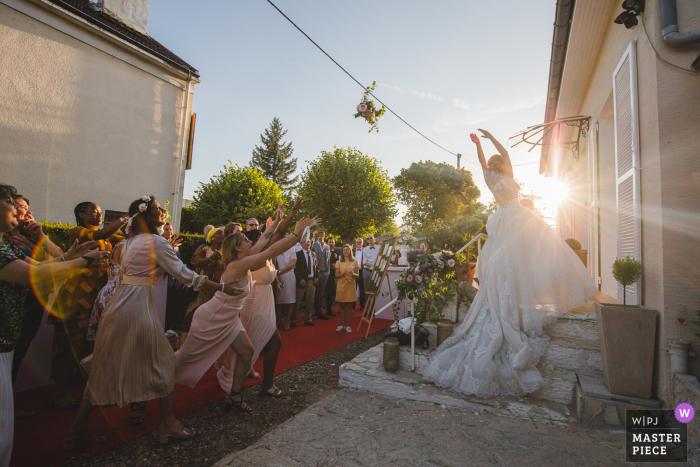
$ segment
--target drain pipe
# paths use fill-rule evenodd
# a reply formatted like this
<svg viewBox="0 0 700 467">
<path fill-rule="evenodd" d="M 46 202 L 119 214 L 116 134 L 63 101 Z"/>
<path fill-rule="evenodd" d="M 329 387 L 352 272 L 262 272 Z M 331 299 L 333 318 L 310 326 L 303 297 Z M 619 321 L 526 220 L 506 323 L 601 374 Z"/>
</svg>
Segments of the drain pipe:
<svg viewBox="0 0 700 467">
<path fill-rule="evenodd" d="M 662 37 L 665 43 L 669 46 L 675 48 L 697 43 L 700 43 L 700 28 L 683 34 L 679 32 L 677 15 L 676 0 L 661 0 Z"/>
</svg>

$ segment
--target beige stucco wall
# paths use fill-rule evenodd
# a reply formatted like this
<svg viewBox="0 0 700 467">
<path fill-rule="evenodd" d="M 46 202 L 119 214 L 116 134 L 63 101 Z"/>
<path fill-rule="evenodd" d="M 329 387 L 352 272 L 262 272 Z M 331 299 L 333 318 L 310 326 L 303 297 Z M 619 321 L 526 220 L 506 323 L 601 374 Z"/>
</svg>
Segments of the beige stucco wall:
<svg viewBox="0 0 700 467">
<path fill-rule="evenodd" d="M 642 258 L 645 268 L 643 279 L 643 305 L 659 310 L 656 357 L 656 395 L 668 404 L 671 400 L 670 364 L 664 350 L 666 339 L 680 336 L 680 327 L 676 318 L 684 313 L 687 319 L 695 319 L 691 311 L 700 307 L 697 299 L 700 295 L 700 252 L 697 247 L 700 236 L 700 145 L 700 77 L 671 68 L 657 60 L 641 25 L 633 31 L 612 23 L 619 10 L 615 8 L 609 20 L 608 27 L 580 114 L 589 116 L 599 124 L 601 225 L 602 291 L 613 297 L 617 297 L 617 285 L 609 272 L 617 251 L 617 220 L 615 178 L 614 130 L 611 104 L 613 72 L 631 40 L 636 40 L 640 136 L 642 223 Z M 658 50 L 669 61 L 688 67 L 698 54 L 699 48 L 682 51 L 670 49 L 664 45 L 660 35 L 660 14 L 658 2 L 648 2 L 646 11 L 647 29 Z M 700 28 L 700 3 L 689 0 L 677 0 L 681 31 Z M 588 183 L 586 159 L 582 156 L 576 179 L 579 183 Z M 580 197 L 574 203 L 584 215 L 586 199 L 585 190 L 579 189 L 572 192 Z M 700 350 L 700 341 L 693 336 L 689 325 L 682 337 L 692 340 L 696 351 Z M 700 361 L 691 360 L 690 373 L 700 376 Z"/>
<path fill-rule="evenodd" d="M 152 72 L 153 63 L 140 62 L 138 51 L 122 50 L 91 32 L 89 26 L 77 27 L 72 23 L 65 28 L 75 30 L 79 39 L 58 29 L 69 23 L 65 18 L 42 12 L 51 26 L 0 3 L 0 81 L 4 84 L 0 100 L 0 161 L 2 168 L 0 181 L 15 185 L 21 193 L 29 197 L 35 217 L 40 220 L 75 223 L 72 208 L 81 201 L 96 201 L 104 210 L 126 211 L 131 201 L 145 194 L 153 194 L 163 203 L 169 199 L 177 207 L 181 202 L 173 196 L 185 172 L 177 169 L 182 151 L 182 138 L 188 125 L 191 101 L 183 108 L 186 92 L 185 81 L 177 81 L 175 73 L 169 75 L 165 68 Z M 173 219 L 179 223 L 179 209 L 173 209 Z"/>
</svg>

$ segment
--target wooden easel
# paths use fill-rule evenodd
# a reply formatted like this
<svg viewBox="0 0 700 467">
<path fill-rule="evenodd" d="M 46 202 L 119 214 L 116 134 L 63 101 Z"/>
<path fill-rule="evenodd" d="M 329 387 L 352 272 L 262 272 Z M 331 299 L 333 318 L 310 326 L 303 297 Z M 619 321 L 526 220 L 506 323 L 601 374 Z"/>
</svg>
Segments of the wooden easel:
<svg viewBox="0 0 700 467">
<path fill-rule="evenodd" d="M 396 246 L 397 236 L 392 239 L 387 239 L 376 258 L 368 284 L 365 284 L 366 293 L 365 291 L 366 298 L 365 309 L 361 318 L 356 332 L 360 332 L 363 322 L 368 324 L 365 338 L 368 336 L 376 308 L 377 295 L 381 292 L 381 288 L 385 278 L 388 276 L 388 268 L 390 265 L 390 256 L 394 253 Z M 389 295 L 393 301 L 393 294 L 391 290 L 391 286 L 389 286 Z"/>
</svg>

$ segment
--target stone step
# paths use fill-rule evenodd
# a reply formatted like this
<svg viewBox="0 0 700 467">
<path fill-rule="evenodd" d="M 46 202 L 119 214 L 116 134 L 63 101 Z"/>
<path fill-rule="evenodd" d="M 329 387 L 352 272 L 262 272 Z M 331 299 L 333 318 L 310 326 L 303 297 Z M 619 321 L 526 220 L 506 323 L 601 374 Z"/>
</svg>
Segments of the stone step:
<svg viewBox="0 0 700 467">
<path fill-rule="evenodd" d="M 445 390 L 423 381 L 420 373 L 408 371 L 401 367 L 396 373 L 385 372 L 381 360 L 383 343 L 379 345 L 359 355 L 355 359 L 340 366 L 339 386 L 377 393 L 394 398 L 436 403 L 442 405 L 480 412 L 494 413 L 500 415 L 530 419 L 552 424 L 564 424 L 577 421 L 565 404 L 527 397 L 519 398 L 504 396 L 486 400 L 464 395 L 453 390 Z M 410 356 L 410 352 L 400 352 Z M 416 360 L 424 362 L 428 360 Z"/>
<path fill-rule="evenodd" d="M 587 341 L 582 341 L 576 342 L 570 339 L 551 339 L 543 357 L 540 360 L 539 365 L 546 368 L 552 367 L 558 369 L 569 370 L 585 374 L 602 372 L 602 364 L 600 350 Z"/>
<path fill-rule="evenodd" d="M 569 313 L 558 319 L 553 325 L 545 327 L 545 331 L 550 337 L 555 338 L 585 340 L 599 342 L 598 327 L 597 321 L 594 314 L 582 313 Z"/>
<path fill-rule="evenodd" d="M 578 375 L 578 381 L 576 385 L 576 416 L 581 424 L 588 427 L 595 428 L 624 427 L 625 410 L 657 409 L 662 407 L 658 400 L 651 399 L 642 399 L 634 397 L 611 394 L 608 390 L 602 377 L 597 377 L 586 375 Z"/>
</svg>

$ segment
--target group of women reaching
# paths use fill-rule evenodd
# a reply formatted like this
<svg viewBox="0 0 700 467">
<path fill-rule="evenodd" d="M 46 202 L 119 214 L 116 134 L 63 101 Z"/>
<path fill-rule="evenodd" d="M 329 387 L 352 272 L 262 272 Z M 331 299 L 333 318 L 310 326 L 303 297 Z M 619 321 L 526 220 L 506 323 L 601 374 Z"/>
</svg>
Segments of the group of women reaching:
<svg viewBox="0 0 700 467">
<path fill-rule="evenodd" d="M 285 219 L 283 207 L 279 207 L 276 220 L 254 244 L 242 231 L 228 236 L 222 243 L 221 261 L 225 268 L 218 283 L 188 269 L 177 257 L 170 243 L 158 234 L 158 229 L 165 224 L 165 211 L 152 196 L 132 202 L 130 214 L 134 211 L 128 235 L 121 248 L 118 286 L 101 314 L 85 395 L 75 420 L 64 440 L 64 448 L 70 449 L 77 444 L 92 444 L 102 442 L 102 438 L 91 433 L 87 427 L 87 420 L 94 405 L 122 405 L 158 399 L 161 405 L 160 442 L 166 444 L 170 438 L 183 439 L 196 435 L 194 430 L 186 428 L 174 417 L 172 409 L 174 382 L 194 386 L 217 359 L 221 361 L 220 382 L 228 388 L 225 408 L 247 412 L 252 410 L 241 398 L 243 382 L 251 367 L 253 357 L 265 350 L 266 395 L 278 396 L 283 394 L 271 382 L 281 341 L 276 331 L 274 305 L 265 288 L 268 284 L 253 286 L 252 271 L 264 278 L 271 259 L 296 243 L 305 228 L 316 225 L 321 219 L 301 219 L 291 234 L 284 236 L 301 204 L 299 199 Z M 185 286 L 212 291 L 213 297 L 196 309 L 189 334 L 182 347 L 174 354 L 156 313 L 153 285 L 156 275 L 166 272 Z M 246 323 L 256 331 L 249 335 L 240 315 L 247 300 L 251 311 Z M 255 298 L 247 299 L 255 288 Z"/>
</svg>

